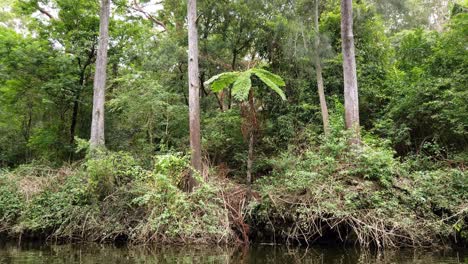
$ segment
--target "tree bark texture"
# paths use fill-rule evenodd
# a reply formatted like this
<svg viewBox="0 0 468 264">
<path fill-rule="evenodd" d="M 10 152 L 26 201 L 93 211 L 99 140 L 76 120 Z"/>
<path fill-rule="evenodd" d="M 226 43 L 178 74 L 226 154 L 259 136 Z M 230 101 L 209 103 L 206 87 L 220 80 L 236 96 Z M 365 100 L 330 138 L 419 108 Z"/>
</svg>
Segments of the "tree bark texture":
<svg viewBox="0 0 468 264">
<path fill-rule="evenodd" d="M 353 29 L 352 0 L 341 0 L 341 32 L 342 42 L 343 64 L 344 88 L 345 114 L 345 120 L 346 128 L 354 130 L 356 139 L 359 139 L 359 110 L 358 93 L 357 78 L 355 56 Z"/>
<path fill-rule="evenodd" d="M 315 11 L 314 24 L 316 36 L 315 41 L 315 61 L 316 75 L 318 91 L 320 103 L 322 117 L 324 133 L 327 137 L 330 133 L 329 118 L 328 109 L 325 97 L 324 88 L 320 56 L 319 50 L 320 48 L 320 42 L 319 19 L 319 0 L 315 0 Z"/>
<path fill-rule="evenodd" d="M 189 100 L 189 116 L 190 136 L 191 158 L 191 164 L 194 170 L 200 173 L 202 169 L 201 148 L 200 121 L 200 107 L 199 98 L 200 94 L 199 89 L 200 85 L 199 80 L 198 45 L 197 14 L 197 9 L 196 0 L 188 0 L 187 10 L 188 22 L 188 42 L 189 46 L 188 63 Z M 195 182 L 191 176 L 188 183 L 189 192 L 193 189 Z"/>
<path fill-rule="evenodd" d="M 92 148 L 101 147 L 105 146 L 104 121 L 104 113 L 105 95 L 106 79 L 107 57 L 107 53 L 109 38 L 109 27 L 110 5 L 110 0 L 101 0 L 100 23 L 99 40 L 96 64 L 95 76 L 93 85 L 94 89 L 92 119 L 90 144 Z"/>
</svg>

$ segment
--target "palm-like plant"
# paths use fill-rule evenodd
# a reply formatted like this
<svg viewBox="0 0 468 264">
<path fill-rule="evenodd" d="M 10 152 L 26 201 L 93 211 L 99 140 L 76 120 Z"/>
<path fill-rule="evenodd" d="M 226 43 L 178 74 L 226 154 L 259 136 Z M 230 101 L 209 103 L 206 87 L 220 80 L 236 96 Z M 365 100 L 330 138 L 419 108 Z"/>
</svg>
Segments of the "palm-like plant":
<svg viewBox="0 0 468 264">
<path fill-rule="evenodd" d="M 232 84 L 232 96 L 241 103 L 244 120 L 243 129 L 244 135 L 248 135 L 249 143 L 247 165 L 247 181 L 250 190 L 252 179 L 251 175 L 252 171 L 255 134 L 258 128 L 257 116 L 256 112 L 255 103 L 251 77 L 255 76 L 280 96 L 283 100 L 287 100 L 283 90 L 279 87 L 285 87 L 285 82 L 281 77 L 266 70 L 258 68 L 254 68 L 241 72 L 227 72 L 214 76 L 204 83 L 210 86 L 213 92 L 220 92 L 225 88 Z"/>
</svg>

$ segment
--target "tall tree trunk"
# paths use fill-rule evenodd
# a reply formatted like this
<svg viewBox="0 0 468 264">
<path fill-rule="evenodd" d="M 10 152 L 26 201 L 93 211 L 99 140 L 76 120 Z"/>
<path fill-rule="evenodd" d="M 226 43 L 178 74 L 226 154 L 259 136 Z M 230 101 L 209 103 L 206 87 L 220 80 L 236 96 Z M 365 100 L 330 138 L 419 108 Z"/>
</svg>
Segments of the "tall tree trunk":
<svg viewBox="0 0 468 264">
<path fill-rule="evenodd" d="M 77 58 L 78 65 L 80 69 L 79 80 L 79 87 L 75 90 L 74 95 L 73 103 L 72 118 L 70 128 L 70 139 L 69 141 L 70 145 L 73 145 L 75 140 L 74 140 L 79 109 L 80 99 L 81 93 L 85 87 L 87 77 L 86 73 L 87 67 L 91 64 L 93 59 L 95 55 L 95 45 L 94 42 L 89 51 L 87 61 L 82 66 L 80 57 Z M 74 155 L 74 151 L 72 150 L 69 155 L 69 160 L 72 160 Z"/>
<path fill-rule="evenodd" d="M 69 143 L 72 147 L 73 146 L 75 142 L 76 126 L 78 121 L 78 117 L 80 100 L 81 92 L 84 88 L 86 79 L 86 70 L 89 64 L 87 63 L 91 61 L 91 57 L 89 57 L 88 61 L 83 67 L 80 72 L 79 86 L 75 92 L 73 103 L 72 116 L 70 128 L 70 136 Z M 69 153 L 69 161 L 72 161 L 74 158 L 75 151 L 71 150 Z"/>
<path fill-rule="evenodd" d="M 199 87 L 199 75 L 198 52 L 198 32 L 196 23 L 197 21 L 197 9 L 196 0 L 188 0 L 187 10 L 188 24 L 188 42 L 189 46 L 188 63 L 189 98 L 189 115 L 190 135 L 191 157 L 191 165 L 197 172 L 201 172 L 202 167 L 201 152 L 200 119 Z M 188 179 L 188 186 L 187 184 L 188 192 L 192 190 L 196 183 L 192 176 Z"/>
<path fill-rule="evenodd" d="M 249 197 L 251 193 L 252 175 L 252 168 L 254 157 L 254 148 L 255 134 L 257 127 L 257 121 L 255 105 L 254 98 L 253 90 L 252 88 L 249 92 L 248 103 L 248 107 L 247 120 L 249 128 L 249 143 L 248 147 L 247 170 L 247 181 L 249 193 Z"/>
<path fill-rule="evenodd" d="M 72 117 L 71 121 L 70 130 L 70 137 L 69 141 L 70 145 L 73 145 L 75 140 L 74 138 L 75 136 L 76 127 L 78 116 L 79 104 L 81 89 L 82 91 L 85 81 L 85 76 L 86 66 L 81 70 L 80 75 L 79 86 L 75 93 L 73 101 Z M 73 151 L 70 154 L 70 159 L 72 159 L 73 155 Z"/>
<path fill-rule="evenodd" d="M 352 0 L 341 0 L 341 32 L 342 42 L 343 64 L 345 111 L 345 121 L 347 129 L 352 129 L 354 133 L 353 140 L 354 143 L 359 142 L 359 110 L 358 93 L 357 78 L 355 56 L 353 29 Z"/>
<path fill-rule="evenodd" d="M 315 11 L 314 24 L 316 36 L 315 39 L 315 61 L 316 75 L 318 91 L 321 109 L 324 133 L 327 137 L 330 133 L 329 120 L 328 109 L 325 97 L 323 80 L 322 73 L 321 63 L 319 51 L 320 47 L 320 42 L 319 19 L 319 0 L 315 0 Z"/>
<path fill-rule="evenodd" d="M 96 69 L 94 81 L 93 110 L 92 116 L 91 135 L 90 144 L 92 148 L 104 147 L 105 143 L 104 130 L 104 115 L 105 93 L 106 79 L 107 57 L 107 53 L 109 37 L 109 28 L 110 4 L 110 0 L 101 0 L 100 23 L 99 41 L 96 64 Z"/>
</svg>

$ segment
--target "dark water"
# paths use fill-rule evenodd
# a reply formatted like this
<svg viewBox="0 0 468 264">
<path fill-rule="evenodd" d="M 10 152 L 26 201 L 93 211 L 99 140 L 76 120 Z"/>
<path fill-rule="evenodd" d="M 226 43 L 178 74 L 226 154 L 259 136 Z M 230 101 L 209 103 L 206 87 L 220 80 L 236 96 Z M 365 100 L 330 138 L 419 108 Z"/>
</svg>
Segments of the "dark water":
<svg viewBox="0 0 468 264">
<path fill-rule="evenodd" d="M 155 248 L 131 247 L 121 247 L 97 245 L 63 245 L 41 244 L 4 244 L 0 244 L 0 263 L 30 263 L 47 264 L 80 263 L 86 264 L 95 263 L 105 264 L 160 263 L 241 263 L 267 263 L 278 264 L 301 263 L 329 263 L 344 264 L 367 263 L 401 264 L 406 263 L 431 264 L 440 263 L 468 263 L 468 251 L 409 250 L 387 251 L 378 254 L 352 249 L 316 247 L 306 249 L 295 247 L 256 245 L 256 246 L 232 248 L 226 247 L 177 247 Z"/>
</svg>

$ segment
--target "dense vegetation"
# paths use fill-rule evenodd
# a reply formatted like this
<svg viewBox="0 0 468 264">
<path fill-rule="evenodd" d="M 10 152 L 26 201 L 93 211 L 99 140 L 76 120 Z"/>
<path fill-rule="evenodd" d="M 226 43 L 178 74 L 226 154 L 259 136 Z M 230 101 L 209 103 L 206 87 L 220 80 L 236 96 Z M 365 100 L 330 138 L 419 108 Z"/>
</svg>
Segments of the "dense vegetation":
<svg viewBox="0 0 468 264">
<path fill-rule="evenodd" d="M 364 0 L 353 2 L 354 38 L 357 82 L 359 89 L 360 134 L 346 124 L 340 0 L 198 0 L 198 34 L 199 86 L 202 170 L 194 166 L 189 123 L 188 62 L 187 4 L 181 0 L 147 1 L 112 0 L 111 8 L 105 101 L 105 148 L 94 149 L 89 143 L 93 112 L 93 84 L 99 45 L 100 4 L 93 0 L 9 0 L 0 2 L 0 234 L 13 237 L 42 237 L 50 239 L 105 241 L 125 240 L 137 243 L 220 243 L 245 242 L 251 239 L 308 243 L 320 242 L 355 243 L 365 246 L 385 247 L 451 245 L 466 245 L 468 237 L 468 178 L 465 167 L 468 155 L 468 2 L 449 0 L 406 0 L 402 1 Z M 329 123 L 325 122 L 323 106 L 328 107 Z M 320 82 L 323 82 L 324 101 L 320 99 Z"/>
</svg>

